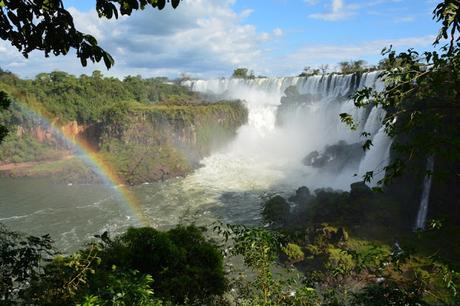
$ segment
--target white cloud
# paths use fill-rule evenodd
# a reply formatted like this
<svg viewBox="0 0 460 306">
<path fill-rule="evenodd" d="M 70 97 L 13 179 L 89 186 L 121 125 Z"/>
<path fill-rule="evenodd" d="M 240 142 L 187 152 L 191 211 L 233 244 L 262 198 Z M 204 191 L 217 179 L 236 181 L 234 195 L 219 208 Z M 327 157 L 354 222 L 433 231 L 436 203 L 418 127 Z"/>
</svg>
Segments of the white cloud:
<svg viewBox="0 0 460 306">
<path fill-rule="evenodd" d="M 319 19 L 327 21 L 335 21 L 342 20 L 354 15 L 356 10 L 358 9 L 358 6 L 353 4 L 349 5 L 345 4 L 344 0 L 332 0 L 329 7 L 330 11 L 322 13 L 311 14 L 308 16 L 315 19 Z"/>
<path fill-rule="evenodd" d="M 284 38 L 285 32 L 290 33 L 290 29 L 274 28 L 266 32 L 257 31 L 255 26 L 246 23 L 245 19 L 252 11 L 235 12 L 232 8 L 233 0 L 184 0 L 177 10 L 167 9 L 160 12 L 152 10 L 136 12 L 131 16 L 109 21 L 98 18 L 95 12 L 82 12 L 72 8 L 76 23 L 82 31 L 94 34 L 101 45 L 113 55 L 116 61 L 116 66 L 107 72 L 102 63 L 82 68 L 78 59 L 73 55 L 45 58 L 41 52 L 33 52 L 28 59 L 24 59 L 20 53 L 7 42 L 0 40 L 0 67 L 14 72 L 26 77 L 34 77 L 37 73 L 55 70 L 62 70 L 78 75 L 82 73 L 90 74 L 94 69 L 98 69 L 109 75 L 120 77 L 139 74 L 146 77 L 163 75 L 174 77 L 183 72 L 199 77 L 211 77 L 228 76 L 236 66 L 245 66 L 259 74 L 272 75 L 291 75 L 298 72 L 304 65 L 334 64 L 343 60 L 363 58 L 371 62 L 378 58 L 382 48 L 391 44 L 397 47 L 429 47 L 434 38 L 430 36 L 391 40 L 378 40 L 352 45 L 309 45 L 295 49 L 286 54 L 288 40 Z M 338 15 L 357 8 L 351 4 L 341 1 L 333 2 L 328 1 L 331 12 Z"/>
<path fill-rule="evenodd" d="M 204 72 L 208 75 L 227 75 L 235 65 L 243 65 L 253 69 L 254 64 L 262 55 L 264 43 L 282 35 L 282 29 L 276 29 L 269 33 L 258 33 L 254 25 L 244 24 L 244 19 L 251 15 L 252 9 L 236 13 L 232 8 L 233 0 L 184 0 L 176 11 L 169 8 L 162 11 L 150 9 L 140 12 L 135 12 L 129 17 L 121 17 L 117 20 L 106 20 L 98 18 L 95 11 L 81 12 L 74 8 L 70 9 L 77 27 L 82 31 L 93 34 L 103 48 L 110 52 L 116 61 L 115 67 L 103 74 L 118 76 L 130 74 L 140 74 L 147 76 L 164 75 L 175 76 L 182 72 L 199 75 Z M 89 73 L 94 69 L 105 70 L 103 64 L 93 65 L 89 64 L 89 68 L 81 68 L 78 59 L 70 54 L 66 56 L 44 58 L 41 52 L 33 52 L 27 61 L 14 48 L 4 41 L 0 41 L 0 66 L 18 73 L 23 76 L 31 77 L 40 72 L 61 69 L 75 74 Z M 19 64 L 28 65 L 21 69 Z"/>
<path fill-rule="evenodd" d="M 285 74 L 293 74 L 298 73 L 303 66 L 308 65 L 313 67 L 317 67 L 321 64 L 327 64 L 332 67 L 341 61 L 363 59 L 373 62 L 381 58 L 380 53 L 383 48 L 392 45 L 395 50 L 403 50 L 410 47 L 417 48 L 425 48 L 431 46 L 435 36 L 429 35 L 430 36 L 413 37 L 389 40 L 376 40 L 354 45 L 313 45 L 305 46 L 290 54 L 271 62 L 278 63 L 277 67 L 271 67 L 276 71 L 281 71 Z"/>
<path fill-rule="evenodd" d="M 284 32 L 281 28 L 275 28 L 273 31 L 273 35 L 276 37 L 280 37 L 283 36 Z"/>
</svg>

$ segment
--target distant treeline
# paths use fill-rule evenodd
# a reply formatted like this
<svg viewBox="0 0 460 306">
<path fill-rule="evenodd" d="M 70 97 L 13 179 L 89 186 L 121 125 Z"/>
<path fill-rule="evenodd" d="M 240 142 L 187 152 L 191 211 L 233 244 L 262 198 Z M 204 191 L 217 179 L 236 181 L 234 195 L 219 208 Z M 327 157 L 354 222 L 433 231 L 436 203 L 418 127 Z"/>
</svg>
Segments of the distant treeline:
<svg viewBox="0 0 460 306">
<path fill-rule="evenodd" d="M 101 72 L 96 70 L 90 76 L 84 75 L 77 77 L 66 72 L 56 71 L 49 73 L 40 73 L 33 79 L 28 80 L 22 79 L 10 72 L 0 71 L 0 90 L 6 91 L 12 98 L 27 103 L 35 103 L 44 107 L 50 115 L 63 121 L 74 120 L 81 122 L 99 121 L 101 115 L 106 108 L 122 102 L 137 102 L 145 104 L 161 102 L 167 100 L 172 100 L 192 102 L 198 98 L 185 88 L 162 77 L 145 79 L 140 76 L 127 76 L 122 80 L 112 77 L 104 77 Z"/>
</svg>

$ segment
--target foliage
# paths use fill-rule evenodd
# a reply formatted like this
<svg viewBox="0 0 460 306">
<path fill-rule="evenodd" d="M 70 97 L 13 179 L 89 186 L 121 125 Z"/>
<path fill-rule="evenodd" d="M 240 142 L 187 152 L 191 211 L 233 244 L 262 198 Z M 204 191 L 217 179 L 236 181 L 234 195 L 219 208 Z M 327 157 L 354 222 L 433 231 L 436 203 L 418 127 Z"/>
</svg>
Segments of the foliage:
<svg viewBox="0 0 460 306">
<path fill-rule="evenodd" d="M 7 305 L 14 304 L 19 299 L 23 298 L 27 289 L 27 284 L 39 277 L 42 272 L 42 265 L 50 259 L 55 253 L 52 246 L 52 241 L 48 234 L 40 237 L 30 236 L 25 236 L 16 232 L 10 231 L 0 224 L 0 303 Z"/>
<path fill-rule="evenodd" d="M 355 61 L 344 61 L 339 63 L 340 72 L 343 74 L 347 74 L 363 72 L 367 69 L 365 68 L 366 64 L 367 63 L 363 60 L 357 60 Z"/>
<path fill-rule="evenodd" d="M 281 196 L 278 195 L 265 202 L 263 207 L 262 216 L 265 222 L 272 223 L 276 225 L 284 224 L 287 220 L 290 211 L 290 207 L 287 201 Z"/>
<path fill-rule="evenodd" d="M 72 304 L 78 301 L 82 298 L 89 287 L 89 279 L 91 275 L 96 273 L 96 270 L 101 261 L 99 254 L 101 250 L 101 246 L 97 244 L 90 244 L 87 248 L 80 250 L 69 256 L 57 256 L 47 265 L 43 266 L 43 273 L 33 282 L 28 290 L 25 300 L 30 303 L 41 305 L 61 305 Z"/>
<path fill-rule="evenodd" d="M 439 45 L 443 39 L 450 39 L 448 44 L 441 47 L 439 51 L 432 51 L 420 53 L 412 49 L 398 54 L 390 48 L 382 50 L 382 54 L 387 56 L 383 70 L 380 77 L 385 83 L 385 89 L 379 92 L 370 88 L 365 88 L 356 92 L 354 99 L 356 107 L 366 107 L 371 104 L 382 107 L 387 113 L 383 121 L 386 134 L 393 138 L 394 142 L 392 147 L 396 154 L 389 165 L 385 167 L 386 176 L 377 183 L 385 185 L 409 169 L 412 161 L 430 156 L 452 165 L 460 162 L 460 142 L 459 138 L 460 132 L 459 90 L 460 86 L 460 43 L 457 36 L 460 31 L 460 6 L 458 0 L 444 0 L 434 10 L 434 19 L 442 23 L 440 32 L 435 41 L 434 45 Z M 372 144 L 369 133 L 363 133 L 365 139 L 365 149 L 369 149 Z M 341 114 L 342 120 L 349 125 L 354 126 L 346 114 Z M 373 177 L 373 168 L 364 177 L 367 182 Z"/>
<path fill-rule="evenodd" d="M 332 247 L 327 248 L 328 259 L 327 263 L 326 268 L 330 270 L 333 276 L 342 275 L 346 275 L 354 269 L 355 265 L 352 256 L 345 251 L 338 248 Z"/>
<path fill-rule="evenodd" d="M 106 233 L 98 237 L 99 241 L 90 243 L 87 247 L 67 256 L 57 256 L 50 260 L 54 254 L 51 250 L 51 241 L 47 235 L 41 238 L 29 236 L 25 237 L 2 228 L 0 237 L 1 291 L 2 301 L 10 304 L 23 302 L 27 304 L 44 305 L 173 305 L 170 303 L 205 303 L 217 295 L 223 294 L 226 287 L 222 254 L 215 244 L 205 239 L 201 229 L 194 226 L 183 227 L 179 226 L 166 232 L 160 232 L 150 228 L 131 228 L 125 233 L 112 240 Z"/>
<path fill-rule="evenodd" d="M 101 135 L 99 141 L 100 151 L 104 160 L 108 161 L 117 172 L 130 184 L 136 184 L 148 181 L 161 180 L 173 177 L 181 176 L 191 170 L 195 163 L 199 161 L 200 157 L 209 154 L 210 150 L 221 146 L 234 136 L 236 129 L 247 120 L 247 111 L 242 104 L 234 102 L 217 102 L 215 103 L 158 103 L 154 105 L 128 104 L 122 108 L 115 106 L 108 109 L 104 112 L 103 121 L 100 125 Z"/>
<path fill-rule="evenodd" d="M 8 108 L 11 103 L 10 99 L 9 99 L 7 94 L 3 91 L 0 91 L 0 113 Z M 0 125 L 0 143 L 2 142 L 7 135 L 8 133 L 8 129 L 5 125 L 1 124 Z"/>
<path fill-rule="evenodd" d="M 109 163 L 128 184 L 136 184 L 181 176 L 190 171 L 200 159 L 212 150 L 226 144 L 235 134 L 237 128 L 247 121 L 247 110 L 242 103 L 225 101 L 206 103 L 197 95 L 182 86 L 166 82 L 164 78 L 143 79 L 139 77 L 126 77 L 123 81 L 113 78 L 106 78 L 98 71 L 94 71 L 92 75 L 76 77 L 66 73 L 56 71 L 37 75 L 34 80 L 22 80 L 9 73 L 0 73 L 0 89 L 4 88 L 14 100 L 7 111 L 0 113 L 0 121 L 16 133 L 9 135 L 0 148 L 0 157 L 3 162 L 17 162 L 40 161 L 48 159 L 57 159 L 69 154 L 71 149 L 57 131 L 61 127 L 79 135 L 73 135 L 89 144 L 101 153 L 100 157 Z M 14 176 L 46 176 L 50 173 L 58 174 L 66 180 L 70 179 L 94 181 L 94 175 L 75 163 L 75 176 L 69 172 L 70 163 L 47 163 L 36 167 L 32 164 L 26 168 L 7 171 Z"/>
<path fill-rule="evenodd" d="M 289 243 L 284 247 L 282 249 L 283 253 L 287 255 L 288 259 L 292 262 L 296 262 L 303 261 L 304 259 L 304 254 L 300 246 L 294 243 Z"/>
<path fill-rule="evenodd" d="M 43 161 L 49 159 L 53 159 L 58 158 L 63 154 L 57 150 L 44 143 L 41 143 L 34 138 L 29 135 L 23 135 L 23 137 L 19 137 L 18 135 L 10 133 L 2 142 L 0 148 L 0 158 L 1 162 L 8 163 L 17 163 L 31 161 Z"/>
<path fill-rule="evenodd" d="M 151 275 L 154 280 L 152 287 L 157 296 L 179 303 L 186 301 L 206 300 L 214 295 L 222 294 L 226 286 L 223 267 L 223 257 L 215 244 L 206 240 L 203 235 L 202 230 L 194 226 L 182 227 L 180 226 L 167 232 L 159 232 L 152 228 L 130 228 L 126 233 L 107 243 L 101 255 L 103 270 L 110 271 L 113 265 L 125 269 L 135 270 L 145 275 Z"/>
<path fill-rule="evenodd" d="M 328 68 L 327 65 L 325 66 L 320 67 L 322 68 L 316 69 L 312 68 L 309 66 L 304 67 L 304 68 L 303 72 L 299 74 L 299 77 L 306 77 L 321 74 L 319 73 L 323 73 L 323 75 Z"/>
<path fill-rule="evenodd" d="M 255 77 L 253 72 L 251 71 L 250 73 L 249 70 L 246 68 L 237 68 L 233 71 L 232 78 L 249 79 L 254 79 Z"/>
<path fill-rule="evenodd" d="M 279 254 L 283 248 L 283 238 L 279 233 L 260 228 L 250 228 L 240 225 L 224 225 L 218 222 L 214 227 L 215 231 L 224 238 L 226 242 L 232 241 L 229 251 L 230 255 L 242 257 L 244 262 L 255 274 L 255 280 L 249 280 L 251 276 L 236 279 L 232 284 L 237 291 L 238 304 L 243 305 L 319 305 L 319 299 L 315 289 L 304 285 L 294 278 L 289 278 L 285 280 L 275 277 L 272 271 L 276 263 Z"/>
<path fill-rule="evenodd" d="M 29 80 L 20 79 L 12 74 L 6 73 L 0 74 L 0 89 L 3 88 L 13 100 L 19 101 L 35 110 L 39 110 L 48 117 L 58 118 L 61 124 L 74 119 L 80 123 L 93 123 L 101 120 L 106 110 L 115 106 L 121 106 L 127 103 L 137 102 L 148 104 L 169 101 L 177 96 L 191 103 L 198 100 L 197 96 L 189 91 L 185 87 L 167 82 L 161 78 L 154 78 L 144 79 L 139 76 L 128 76 L 121 80 L 111 77 L 103 77 L 100 71 L 95 70 L 91 76 L 83 75 L 77 77 L 67 73 L 59 71 L 38 74 L 35 79 Z"/>
<path fill-rule="evenodd" d="M 154 292 L 151 287 L 154 280 L 149 274 L 141 274 L 137 271 L 125 271 L 113 265 L 112 272 L 108 274 L 105 283 L 105 288 L 100 288 L 96 293 L 99 295 L 86 295 L 83 299 L 82 303 L 76 305 L 114 305 L 119 306 L 132 305 L 161 306 L 170 305 L 169 303 L 165 303 L 154 297 Z"/>
<path fill-rule="evenodd" d="M 2 298 L 7 304 L 62 305 L 159 305 L 188 304 L 223 305 L 230 302 L 223 294 L 227 288 L 223 270 L 222 255 L 216 245 L 205 240 L 200 229 L 193 226 L 179 227 L 166 232 L 159 232 L 151 228 L 132 228 L 120 236 L 110 239 L 107 233 L 97 236 L 99 240 L 69 256 L 56 256 L 52 261 L 46 260 L 55 254 L 51 248 L 49 238 L 25 237 L 2 228 L 0 256 L 2 276 L 1 280 Z M 241 274 L 230 282 L 235 303 L 239 305 L 411 305 L 459 305 L 458 286 L 460 275 L 448 266 L 428 257 L 417 256 L 395 244 L 391 250 L 385 246 L 366 241 L 353 239 L 338 241 L 335 236 L 339 229 L 325 224 L 320 227 L 306 230 L 305 241 L 300 240 L 292 241 L 293 237 L 269 230 L 242 226 L 217 224 L 214 228 L 228 244 L 228 254 L 241 257 L 255 275 Z M 305 273 L 305 277 L 284 270 L 281 275 L 273 272 L 279 269 L 279 252 L 295 254 L 291 258 L 297 257 L 295 265 Z M 316 249 L 303 258 L 301 248 Z"/>
<path fill-rule="evenodd" d="M 363 290 L 354 295 L 353 301 L 354 305 L 373 305 L 377 306 L 398 305 L 429 305 L 422 300 L 422 296 L 415 286 L 410 286 L 408 289 L 393 281 L 385 280 L 374 284 L 370 284 L 363 288 Z"/>
<path fill-rule="evenodd" d="M 95 38 L 89 34 L 81 32 L 75 28 L 73 17 L 65 8 L 62 0 L 41 0 L 25 1 L 3 0 L 0 4 L 0 38 L 9 41 L 27 58 L 29 53 L 35 50 L 43 51 L 46 57 L 50 55 L 65 55 L 73 48 L 83 67 L 87 65 L 87 61 L 98 62 L 102 60 L 107 68 L 112 68 L 114 61 L 110 54 L 101 48 Z M 118 18 L 118 14 L 125 15 L 130 15 L 133 10 L 143 9 L 149 5 L 160 10 L 165 7 L 166 0 L 149 1 L 145 0 L 96 0 L 96 9 L 99 16 L 109 19 L 113 17 Z M 171 0 L 172 7 L 176 8 L 181 0 Z"/>
</svg>

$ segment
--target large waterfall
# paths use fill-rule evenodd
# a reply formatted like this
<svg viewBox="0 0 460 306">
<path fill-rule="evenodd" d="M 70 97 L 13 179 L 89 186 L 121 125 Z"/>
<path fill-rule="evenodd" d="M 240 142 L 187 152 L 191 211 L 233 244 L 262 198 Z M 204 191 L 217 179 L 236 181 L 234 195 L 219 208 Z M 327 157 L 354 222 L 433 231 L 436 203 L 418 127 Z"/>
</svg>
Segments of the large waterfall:
<svg viewBox="0 0 460 306">
<path fill-rule="evenodd" d="M 246 105 L 249 112 L 248 124 L 240 128 L 236 139 L 224 149 L 203 160 L 203 166 L 194 176 L 199 178 L 200 182 L 207 181 L 207 185 L 218 188 L 243 190 L 269 187 L 275 185 L 286 185 L 293 186 L 306 185 L 313 188 L 329 187 L 347 190 L 352 182 L 358 181 L 368 171 L 375 171 L 376 175 L 371 185 L 383 176 L 383 167 L 388 163 L 391 141 L 386 135 L 381 125 L 385 112 L 379 107 L 356 108 L 349 96 L 358 89 L 366 86 L 381 90 L 384 84 L 377 78 L 378 72 L 360 75 L 329 75 L 305 77 L 261 78 L 252 80 L 232 79 L 185 81 L 184 85 L 197 92 L 223 99 L 241 99 Z M 340 121 L 339 114 L 344 112 L 352 114 L 358 124 L 357 131 L 352 131 Z M 360 148 L 364 138 L 360 134 L 365 131 L 371 133 L 374 145 L 366 153 Z"/>
<path fill-rule="evenodd" d="M 432 180 L 432 173 L 434 169 L 434 158 L 435 157 L 431 156 L 427 158 L 426 167 L 427 174 L 425 175 L 422 194 L 420 202 L 420 206 L 417 215 L 415 227 L 415 230 L 421 229 L 425 229 L 426 223 L 426 219 L 428 211 L 429 199 L 431 190 Z"/>
</svg>

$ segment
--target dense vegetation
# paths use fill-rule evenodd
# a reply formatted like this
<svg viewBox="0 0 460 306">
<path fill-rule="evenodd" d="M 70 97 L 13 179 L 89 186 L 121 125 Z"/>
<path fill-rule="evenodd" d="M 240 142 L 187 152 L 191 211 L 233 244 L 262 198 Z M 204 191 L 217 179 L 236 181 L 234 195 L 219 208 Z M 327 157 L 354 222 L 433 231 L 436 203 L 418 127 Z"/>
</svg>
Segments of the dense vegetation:
<svg viewBox="0 0 460 306">
<path fill-rule="evenodd" d="M 43 109 L 53 118 L 58 118 L 63 122 L 75 120 L 81 123 L 89 123 L 101 120 L 104 109 L 125 102 L 137 102 L 146 104 L 159 102 L 172 99 L 186 99 L 191 102 L 199 99 L 183 87 L 172 83 L 165 78 L 158 78 L 144 79 L 139 76 L 128 76 L 121 80 L 111 77 L 104 77 L 100 71 L 94 71 L 91 76 L 83 75 L 79 77 L 60 71 L 55 71 L 50 73 L 41 73 L 31 80 L 23 80 L 11 73 L 5 72 L 0 73 L 0 89 L 6 92 L 13 98 L 27 103 Z"/>
<path fill-rule="evenodd" d="M 52 246 L 52 242 L 48 236 L 38 237 L 26 236 L 0 228 L 0 271 L 2 272 L 0 280 L 0 296 L 2 304 L 69 305 L 169 305 L 173 303 L 181 304 L 185 302 L 205 301 L 223 293 L 226 287 L 226 281 L 224 277 L 223 257 L 216 244 L 205 239 L 201 229 L 193 226 L 175 228 L 167 232 L 159 232 L 151 228 L 131 228 L 124 234 L 112 239 L 105 233 L 85 248 L 69 256 L 58 255 Z"/>
<path fill-rule="evenodd" d="M 247 111 L 242 104 L 233 102 L 199 103 L 193 104 L 168 101 L 168 103 L 159 103 L 153 106 L 135 105 L 130 104 L 124 109 L 116 106 L 106 111 L 101 125 L 99 147 L 104 159 L 109 162 L 128 183 L 135 184 L 172 177 L 181 176 L 189 172 L 196 166 L 202 157 L 208 155 L 212 149 L 219 148 L 230 140 L 235 134 L 237 129 L 247 121 Z"/>
<path fill-rule="evenodd" d="M 360 107 L 366 107 L 371 104 L 382 107 L 387 113 L 382 123 L 385 127 L 385 132 L 394 139 L 393 148 L 394 153 L 391 164 L 385 167 L 386 173 L 385 178 L 379 183 L 386 186 L 395 178 L 405 173 L 408 169 L 412 170 L 417 167 L 417 161 L 431 156 L 436 160 L 438 165 L 432 172 L 426 175 L 444 176 L 454 184 L 458 182 L 458 174 L 460 162 L 460 124 L 460 42 L 459 38 L 460 30 L 460 3 L 456 0 L 446 0 L 438 4 L 433 12 L 435 20 L 442 23 L 441 29 L 433 44 L 440 49 L 421 53 L 412 49 L 398 54 L 390 48 L 382 50 L 382 54 L 388 57 L 381 62 L 383 70 L 380 75 L 386 85 L 384 90 L 380 92 L 370 88 L 359 90 L 354 96 L 355 106 Z M 373 145 L 370 134 L 365 131 L 362 135 L 365 139 L 363 148 L 368 149 Z M 347 123 L 353 128 L 355 123 L 349 114 L 341 114 L 342 120 Z M 364 178 L 368 182 L 373 176 L 373 171 L 369 171 Z"/>
<path fill-rule="evenodd" d="M 279 260 L 293 266 L 304 273 L 304 283 L 315 289 L 323 304 L 332 305 L 457 305 L 460 301 L 457 291 L 460 285 L 459 260 L 459 239 L 452 237 L 449 241 L 449 247 L 444 244 L 449 232 L 459 231 L 455 223 L 446 224 L 430 223 L 430 227 L 426 231 L 413 233 L 406 227 L 414 220 L 407 220 L 404 213 L 404 207 L 390 194 L 375 193 L 363 183 L 356 183 L 351 186 L 351 192 L 346 192 L 320 189 L 311 192 L 305 187 L 299 188 L 294 195 L 287 200 L 278 195 L 263 203 L 263 219 L 271 225 L 273 237 L 281 235 L 281 243 Z M 285 207 L 275 211 L 272 207 Z"/>
<path fill-rule="evenodd" d="M 400 215 L 398 203 L 392 201 L 391 196 L 374 193 L 361 182 L 353 185 L 350 193 L 330 190 L 316 190 L 312 193 L 304 186 L 288 199 L 277 195 L 263 203 L 261 212 L 269 228 L 249 228 L 238 225 L 213 224 L 214 233 L 207 233 L 217 241 L 204 237 L 203 230 L 194 226 L 179 226 L 163 233 L 151 228 L 131 228 L 125 233 L 112 239 L 106 232 L 81 250 L 69 255 L 57 255 L 48 236 L 38 237 L 26 236 L 4 229 L 0 230 L 1 298 L 8 303 L 28 303 L 39 305 L 275 305 L 458 305 L 460 281 L 458 250 L 448 249 L 433 241 L 431 237 L 445 233 L 434 223 L 427 232 L 411 233 L 404 228 L 404 220 L 392 219 Z M 228 264 L 224 270 L 224 262 L 237 264 Z"/>
<path fill-rule="evenodd" d="M 0 147 L 0 158 L 3 163 L 31 162 L 61 159 L 72 154 L 73 146 L 65 138 L 73 137 L 89 144 L 101 154 L 101 158 L 110 164 L 129 185 L 184 175 L 197 166 L 198 161 L 212 150 L 224 144 L 234 136 L 236 129 L 246 121 L 247 111 L 239 101 L 206 103 L 199 97 L 187 89 L 164 78 L 144 79 L 138 76 L 129 76 L 122 80 L 104 77 L 98 70 L 90 76 L 83 75 L 79 77 L 57 71 L 55 72 L 38 74 L 34 80 L 23 80 L 8 72 L 0 72 L 0 90 L 6 91 L 13 101 L 8 110 L 0 113 L 0 122 L 7 126 L 11 132 Z M 67 181 L 92 181 L 96 176 L 89 171 L 85 171 L 83 164 L 71 159 L 43 165 L 32 165 L 26 169 L 12 169 L 7 175 L 20 176 L 54 175 Z M 59 130 L 63 130 L 67 137 L 63 137 Z"/>
<path fill-rule="evenodd" d="M 126 233 L 112 239 L 105 233 L 82 250 L 70 255 L 56 255 L 49 236 L 37 237 L 21 235 L 2 228 L 0 232 L 0 295 L 4 304 L 68 305 L 171 305 L 175 304 L 306 305 L 459 305 L 459 261 L 458 218 L 431 221 L 427 230 L 413 233 L 409 229 L 404 207 L 388 192 L 374 193 L 362 182 L 352 184 L 350 192 L 301 188 L 289 199 L 277 195 L 264 203 L 260 211 L 268 228 L 247 228 L 243 226 L 215 224 L 214 231 L 224 239 L 221 246 L 205 237 L 200 229 L 193 226 L 176 228 L 163 233 L 150 228 L 129 229 Z M 378 93 L 365 88 L 356 95 L 356 106 L 364 106 L 373 103 L 383 106 L 388 114 L 384 120 L 388 134 L 397 140 L 397 152 L 382 184 L 390 182 L 417 157 L 436 156 L 439 172 L 447 170 L 447 180 L 453 179 L 449 192 L 457 187 L 459 119 L 459 38 L 455 37 L 459 29 L 460 13 L 458 0 L 445 0 L 435 9 L 435 16 L 444 23 L 437 44 L 442 37 L 451 39 L 441 52 L 427 52 L 421 56 L 412 50 L 399 54 L 390 51 L 383 75 L 387 83 L 387 89 Z M 113 121 L 103 133 L 111 137 L 101 144 L 104 151 L 121 153 L 118 148 L 132 123 L 130 112 L 141 114 L 140 118 L 155 116 L 162 107 L 168 121 L 180 114 L 181 122 L 196 122 L 197 118 L 185 111 L 179 95 L 175 104 L 148 106 L 154 99 L 129 96 L 129 89 L 120 101 L 129 103 L 128 108 L 102 104 L 83 112 L 68 110 L 52 103 L 48 108 L 51 113 L 63 120 L 75 120 L 87 123 Z M 7 79 L 2 86 L 14 97 L 24 97 L 27 103 L 47 104 L 36 91 L 32 97 L 18 89 L 32 81 L 21 81 L 7 73 Z M 224 273 L 223 255 L 239 256 L 252 275 Z M 293 278 L 286 269 L 295 267 L 298 274 Z M 98 76 L 74 78 L 92 78 L 92 86 L 97 86 Z M 47 97 L 54 93 L 48 85 L 44 85 Z M 284 271 L 281 276 L 274 274 L 275 267 Z M 100 87 L 110 97 L 111 88 Z M 343 120 L 353 125 L 349 117 L 344 113 Z M 368 180 L 374 175 L 370 171 L 363 179 Z M 366 141 L 363 147 L 368 148 L 373 143 Z M 102 79 L 115 84 L 121 81 Z M 65 89 L 77 87 L 76 83 Z"/>
</svg>

